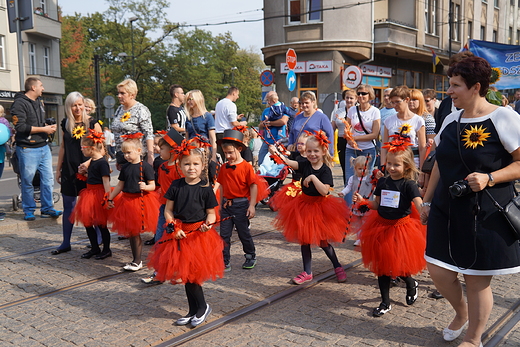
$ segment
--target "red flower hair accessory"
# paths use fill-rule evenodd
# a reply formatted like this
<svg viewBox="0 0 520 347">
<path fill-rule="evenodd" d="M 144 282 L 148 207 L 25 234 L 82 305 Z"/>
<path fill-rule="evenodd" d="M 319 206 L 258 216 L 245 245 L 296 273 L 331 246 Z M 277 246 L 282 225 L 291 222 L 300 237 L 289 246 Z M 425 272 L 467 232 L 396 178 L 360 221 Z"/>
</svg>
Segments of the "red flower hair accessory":
<svg viewBox="0 0 520 347">
<path fill-rule="evenodd" d="M 170 151 L 178 156 L 185 156 L 189 155 L 191 150 L 194 149 L 198 148 L 197 146 L 193 145 L 192 146 L 193 139 L 190 140 L 183 140 L 181 144 L 173 149 L 174 150 Z"/>
<path fill-rule="evenodd" d="M 238 126 L 233 127 L 233 131 L 234 130 L 240 131 L 243 135 L 244 134 L 247 132 L 247 126 L 240 125 Z"/>
<path fill-rule="evenodd" d="M 98 132 L 93 129 L 90 129 L 89 131 L 89 135 L 86 137 L 92 139 L 94 143 L 103 143 L 105 139 L 104 134 L 103 132 Z"/>
<path fill-rule="evenodd" d="M 309 136 L 312 136 L 313 135 L 312 132 L 311 132 L 307 130 L 302 131 Z"/>
<path fill-rule="evenodd" d="M 84 182 L 87 181 L 87 176 L 84 175 L 79 173 L 77 173 L 75 174 L 76 178 L 77 179 Z"/>
<path fill-rule="evenodd" d="M 326 147 L 324 148 L 328 149 L 330 143 L 331 143 L 327 137 L 327 136 L 324 131 L 315 131 L 315 135 L 314 136 L 321 146 Z"/>
<path fill-rule="evenodd" d="M 407 146 L 412 146 L 412 144 L 409 137 L 401 135 L 402 134 L 396 134 L 394 135 L 389 135 L 392 139 L 391 141 L 387 142 L 386 142 L 382 148 L 387 148 L 389 153 L 390 152 L 397 152 L 406 150 Z"/>
<path fill-rule="evenodd" d="M 141 132 L 137 132 L 132 134 L 121 135 L 121 136 L 124 140 L 135 139 L 140 139 L 144 136 L 143 135 Z"/>
<path fill-rule="evenodd" d="M 199 144 L 199 148 L 210 148 L 212 147 L 211 144 L 207 138 L 199 134 L 196 134 L 194 138 L 192 138 L 190 142 L 195 142 L 196 140 Z"/>
<path fill-rule="evenodd" d="M 163 136 L 167 134 L 167 131 L 165 130 L 157 130 L 156 133 L 158 135 Z"/>
</svg>

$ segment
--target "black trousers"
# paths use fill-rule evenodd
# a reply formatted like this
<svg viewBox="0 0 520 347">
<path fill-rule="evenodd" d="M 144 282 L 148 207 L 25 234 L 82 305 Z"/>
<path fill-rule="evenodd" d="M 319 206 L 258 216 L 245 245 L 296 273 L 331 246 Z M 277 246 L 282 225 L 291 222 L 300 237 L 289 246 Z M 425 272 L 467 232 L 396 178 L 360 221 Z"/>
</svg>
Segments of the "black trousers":
<svg viewBox="0 0 520 347">
<path fill-rule="evenodd" d="M 253 240 L 250 231 L 250 222 L 246 214 L 249 206 L 249 201 L 234 202 L 231 206 L 221 209 L 221 218 L 225 218 L 234 215 L 234 217 L 228 220 L 221 222 L 220 229 L 220 234 L 225 243 L 223 253 L 224 260 L 225 264 L 228 264 L 230 260 L 230 241 L 234 227 L 236 227 L 237 233 L 242 244 L 244 253 L 253 255 L 253 257 L 256 257 L 256 252 Z"/>
</svg>

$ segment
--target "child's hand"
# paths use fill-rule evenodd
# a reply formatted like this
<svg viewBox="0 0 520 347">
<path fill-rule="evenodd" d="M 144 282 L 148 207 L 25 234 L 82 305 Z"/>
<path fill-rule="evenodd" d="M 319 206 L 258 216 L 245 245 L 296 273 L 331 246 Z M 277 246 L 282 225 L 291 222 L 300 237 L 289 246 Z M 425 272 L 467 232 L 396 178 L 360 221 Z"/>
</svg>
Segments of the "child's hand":
<svg viewBox="0 0 520 347">
<path fill-rule="evenodd" d="M 270 154 L 276 154 L 278 151 L 274 145 L 269 145 L 268 150 Z"/>
<path fill-rule="evenodd" d="M 423 205 L 421 209 L 420 219 L 422 224 L 425 225 L 427 225 L 430 209 L 430 206 L 427 206 Z"/>
<path fill-rule="evenodd" d="M 378 180 L 383 177 L 384 177 L 384 173 L 380 170 L 378 170 L 375 174 L 375 178 Z"/>
<path fill-rule="evenodd" d="M 107 204 L 107 209 L 111 209 L 115 207 L 114 202 L 111 200 L 109 200 Z"/>
<path fill-rule="evenodd" d="M 305 187 L 309 187 L 309 185 L 312 181 L 312 178 L 316 176 L 314 175 L 310 175 L 308 176 L 307 176 L 303 182 L 303 183 Z"/>
<path fill-rule="evenodd" d="M 344 197 L 345 195 L 341 192 L 339 192 L 338 195 L 340 197 Z"/>
<path fill-rule="evenodd" d="M 141 191 L 142 189 L 142 191 L 146 189 L 147 184 L 146 183 L 141 181 L 140 183 L 139 181 L 139 187 Z"/>
<path fill-rule="evenodd" d="M 256 213 L 255 207 L 254 205 L 250 205 L 246 213 L 246 216 L 250 219 L 254 218 Z"/>
<path fill-rule="evenodd" d="M 210 223 L 205 222 L 207 223 L 203 223 L 200 227 L 201 232 L 208 232 L 206 231 L 210 230 L 211 227 L 207 225 Z"/>
<path fill-rule="evenodd" d="M 182 239 L 186 237 L 186 235 L 184 231 L 182 230 L 178 230 L 175 234 L 175 239 Z"/>
<path fill-rule="evenodd" d="M 352 200 L 354 202 L 362 201 L 363 199 L 363 197 L 358 193 L 354 193 Z"/>
</svg>

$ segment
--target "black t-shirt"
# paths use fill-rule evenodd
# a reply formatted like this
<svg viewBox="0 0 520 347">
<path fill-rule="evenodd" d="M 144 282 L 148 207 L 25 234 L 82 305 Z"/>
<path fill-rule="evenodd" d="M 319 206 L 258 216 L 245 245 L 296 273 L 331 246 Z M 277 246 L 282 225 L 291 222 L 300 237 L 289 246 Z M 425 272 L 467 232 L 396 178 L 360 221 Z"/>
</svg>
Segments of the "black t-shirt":
<svg viewBox="0 0 520 347">
<path fill-rule="evenodd" d="M 175 218 L 177 218 L 186 223 L 193 223 L 203 221 L 207 218 L 206 210 L 219 206 L 211 186 L 206 186 L 206 181 L 200 181 L 199 183 L 192 185 L 186 184 L 185 177 L 172 182 L 170 187 L 164 196 L 165 198 L 174 202 L 174 208 L 173 213 Z"/>
<path fill-rule="evenodd" d="M 379 179 L 374 193 L 375 196 L 381 196 L 380 203 L 378 210 L 379 215 L 383 218 L 393 220 L 405 217 L 411 213 L 411 205 L 414 198 L 421 196 L 418 187 L 417 182 L 407 179 L 394 180 L 389 177 L 384 177 Z M 390 199 L 395 203 L 398 198 L 398 207 L 382 206 L 384 199 L 381 195 L 382 194 L 382 190 L 396 192 L 398 195 L 387 194 L 387 196 L 394 197 L 394 199 Z"/>
<path fill-rule="evenodd" d="M 160 167 L 166 160 L 163 159 L 159 156 L 158 156 L 154 159 L 153 166 L 154 172 L 154 176 L 156 187 L 157 187 L 161 186 L 158 184 L 158 171 Z"/>
<path fill-rule="evenodd" d="M 96 160 L 91 160 L 88 170 L 88 175 L 87 184 L 103 184 L 102 178 L 105 176 L 110 176 L 110 168 L 108 163 L 105 158 L 101 158 Z"/>
<path fill-rule="evenodd" d="M 142 169 L 143 180 L 141 178 L 141 174 L 140 163 L 134 164 L 128 163 L 123 165 L 120 173 L 118 178 L 120 181 L 124 181 L 124 185 L 123 192 L 130 193 L 140 193 L 139 184 L 140 181 L 148 182 L 154 180 L 154 171 L 151 165 L 144 161 L 142 161 Z"/>
<path fill-rule="evenodd" d="M 331 169 L 327 165 L 323 164 L 318 170 L 313 169 L 311 163 L 305 158 L 301 157 L 297 159 L 298 163 L 298 170 L 295 171 L 301 174 L 303 180 L 307 177 L 313 174 L 324 184 L 330 185 L 330 187 L 333 187 L 333 177 Z M 314 183 L 310 182 L 309 187 L 304 186 L 302 180 L 302 192 L 307 195 L 312 196 L 322 196 L 317 190 Z"/>
<path fill-rule="evenodd" d="M 253 155 L 251 149 L 248 147 L 247 147 L 240 152 L 243 159 L 248 162 L 251 163 L 252 163 L 253 159 Z"/>
<path fill-rule="evenodd" d="M 187 116 L 185 111 L 183 107 L 182 106 L 178 107 L 171 105 L 169 105 L 167 111 L 167 118 L 170 128 L 172 124 L 176 124 L 180 127 L 184 129 L 186 124 Z"/>
</svg>

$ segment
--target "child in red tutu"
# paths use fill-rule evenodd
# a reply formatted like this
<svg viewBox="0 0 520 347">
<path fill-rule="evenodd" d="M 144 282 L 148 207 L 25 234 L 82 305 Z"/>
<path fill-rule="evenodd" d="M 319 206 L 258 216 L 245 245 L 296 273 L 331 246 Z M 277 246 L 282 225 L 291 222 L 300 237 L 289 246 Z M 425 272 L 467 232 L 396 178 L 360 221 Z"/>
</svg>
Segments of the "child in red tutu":
<svg viewBox="0 0 520 347">
<path fill-rule="evenodd" d="M 170 280 L 172 284 L 184 283 L 189 306 L 189 313 L 176 321 L 176 325 L 185 325 L 189 323 L 194 327 L 204 322 L 211 312 L 210 306 L 206 303 L 201 283 L 209 279 L 214 280 L 218 277 L 223 277 L 224 265 L 222 252 L 223 248 L 223 241 L 215 230 L 210 226 L 216 222 L 215 208 L 218 204 L 211 186 L 207 180 L 207 173 L 208 153 L 206 148 L 193 148 L 186 142 L 181 146 L 180 157 L 180 166 L 184 177 L 174 181 L 164 196 L 167 200 L 164 213 L 168 226 L 160 241 L 156 244 L 149 258 L 149 267 L 155 268 L 157 280 L 162 281 Z"/>
<path fill-rule="evenodd" d="M 418 209 L 422 202 L 417 183 L 413 178 L 417 175 L 418 171 L 414 162 L 413 152 L 408 146 L 408 139 L 399 135 L 391 135 L 396 138 L 385 146 L 389 151 L 387 156 L 386 167 L 389 176 L 379 179 L 374 193 L 375 200 L 367 202 L 370 209 L 377 210 L 377 213 L 369 213 L 360 234 L 362 258 L 366 267 L 378 276 L 378 282 L 382 299 L 381 305 L 373 310 L 373 316 L 380 317 L 391 309 L 389 293 L 391 278 L 399 277 L 407 284 L 406 303 L 411 306 L 418 297 L 418 282 L 410 276 L 420 272 L 425 268 L 424 254 L 426 245 L 425 230 L 419 219 Z M 360 202 L 364 198 L 357 192 L 353 197 L 353 202 Z"/>
<path fill-rule="evenodd" d="M 332 159 L 328 150 L 329 141 L 323 131 L 312 136 L 308 137 L 306 144 L 306 157 L 296 161 L 290 160 L 284 157 L 284 161 L 298 173 L 302 174 L 301 190 L 297 189 L 277 192 L 273 198 L 275 206 L 279 207 L 275 223 L 277 229 L 282 230 L 287 241 L 300 244 L 303 261 L 303 267 L 304 271 L 291 280 L 296 284 L 301 284 L 312 280 L 311 255 L 311 246 L 318 246 L 322 248 L 334 266 L 338 282 L 346 282 L 346 273 L 338 260 L 334 249 L 330 242 L 340 242 L 344 239 L 347 222 L 345 216 L 349 214 L 343 199 L 328 194 L 333 186 Z M 269 150 L 272 154 L 278 151 L 272 145 Z M 283 199 L 287 202 L 281 204 L 277 203 L 276 199 Z M 291 196 L 293 200 L 286 200 L 286 196 Z"/>
<path fill-rule="evenodd" d="M 93 256 L 98 260 L 104 259 L 113 255 L 110 249 L 110 234 L 107 228 L 108 211 L 105 205 L 105 197 L 109 195 L 111 190 L 110 181 L 110 168 L 105 156 L 106 152 L 104 144 L 105 138 L 103 133 L 91 129 L 88 136 L 83 137 L 81 141 L 81 150 L 83 155 L 92 159 L 88 168 L 87 185 L 86 189 L 80 191 L 78 200 L 71 215 L 71 222 L 80 223 L 84 225 L 91 244 L 91 249 L 86 253 L 81 256 L 81 258 L 89 259 Z M 100 229 L 103 242 L 103 250 L 100 249 L 97 238 L 96 226 Z"/>
<path fill-rule="evenodd" d="M 141 233 L 155 230 L 158 218 L 159 204 L 156 194 L 153 193 L 155 189 L 154 172 L 152 166 L 145 161 L 141 161 L 142 144 L 140 139 L 142 136 L 141 132 L 129 135 L 122 135 L 125 139 L 122 145 L 122 150 L 124 157 L 128 162 L 122 166 L 119 178 L 119 182 L 111 193 L 108 200 L 109 207 L 114 209 L 108 218 L 112 225 L 112 229 L 122 236 L 129 237 L 133 258 L 132 262 L 123 266 L 123 270 L 134 271 L 139 271 L 142 267 L 141 255 L 143 243 L 141 237 Z M 113 200 L 121 191 L 122 193 L 115 205 Z"/>
</svg>

